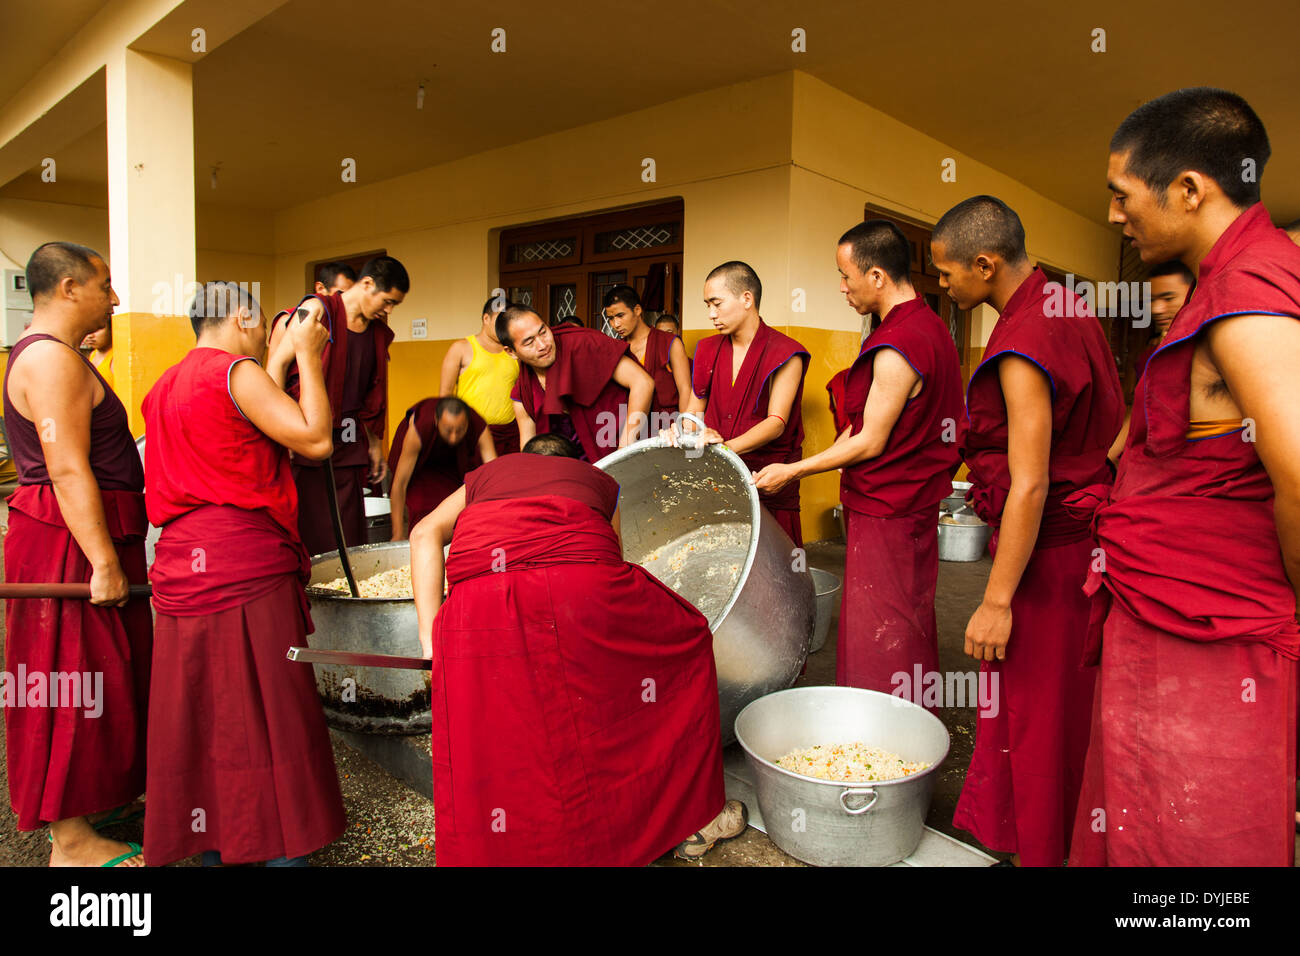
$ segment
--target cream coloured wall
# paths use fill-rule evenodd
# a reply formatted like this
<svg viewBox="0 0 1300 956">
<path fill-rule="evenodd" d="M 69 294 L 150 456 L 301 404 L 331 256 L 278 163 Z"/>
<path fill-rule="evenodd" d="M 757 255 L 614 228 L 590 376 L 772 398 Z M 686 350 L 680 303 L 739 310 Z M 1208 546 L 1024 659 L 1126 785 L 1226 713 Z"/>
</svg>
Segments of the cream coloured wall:
<svg viewBox="0 0 1300 956">
<path fill-rule="evenodd" d="M 98 251 L 111 259 L 109 244 L 108 213 L 106 208 L 0 197 L 0 255 L 13 264 L 5 263 L 5 268 L 23 268 L 34 250 L 45 242 L 57 239 L 85 245 Z"/>
<path fill-rule="evenodd" d="M 358 169 L 358 182 L 329 197 L 276 213 L 275 222 L 277 288 L 294 291 L 301 285 L 305 261 L 380 247 L 409 265 L 413 282 L 411 294 L 394 315 L 393 326 L 399 341 L 408 339 L 411 318 L 428 318 L 430 339 L 458 336 L 475 323 L 483 300 L 496 282 L 493 229 L 680 196 L 686 201 L 686 289 L 701 288 L 707 270 L 730 256 L 750 255 L 759 269 L 784 269 L 785 178 L 790 158 L 791 74 L 787 73 L 693 95 L 607 120 L 516 144 L 378 183 L 366 183 L 364 168 Z M 643 159 L 654 159 L 656 182 L 642 182 Z M 702 313 L 687 311 L 687 323 L 702 324 Z"/>
<path fill-rule="evenodd" d="M 276 278 L 276 263 L 274 253 L 274 219 L 271 213 L 225 206 L 199 203 L 196 217 L 197 281 L 224 280 L 248 284 L 251 289 L 256 282 L 260 293 L 259 299 L 269 319 L 280 306 Z M 302 284 L 300 277 L 295 289 Z"/>
<path fill-rule="evenodd" d="M 795 223 L 824 216 L 832 204 L 847 215 L 836 218 L 837 231 L 826 221 L 827 243 L 861 216 L 863 202 L 870 202 L 931 224 L 958 201 L 984 192 L 1001 198 L 1017 211 L 1024 223 L 1029 255 L 1061 270 L 1099 279 L 1112 279 L 1117 268 L 1119 238 L 1114 231 L 1061 206 L 997 170 L 805 73 L 794 73 L 792 155 L 795 168 L 817 178 L 801 185 L 791 214 Z M 975 316 L 972 345 L 983 347 L 993 326 L 988 313 Z M 944 182 L 941 176 L 943 160 L 955 159 L 955 182 Z M 835 313 L 809 308 L 809 321 L 815 324 Z M 815 265 L 802 253 L 792 260 L 799 271 Z M 1107 201 L 1101 167 L 1098 172 L 1098 204 Z M 802 229 L 805 234 L 815 228 L 811 223 Z"/>
</svg>

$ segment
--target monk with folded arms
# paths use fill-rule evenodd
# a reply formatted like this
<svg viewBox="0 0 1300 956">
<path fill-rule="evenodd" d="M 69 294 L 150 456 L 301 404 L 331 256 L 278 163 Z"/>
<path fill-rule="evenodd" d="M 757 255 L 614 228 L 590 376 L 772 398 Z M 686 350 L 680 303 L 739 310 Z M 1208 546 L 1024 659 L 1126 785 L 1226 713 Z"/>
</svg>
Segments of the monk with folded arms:
<svg viewBox="0 0 1300 956">
<path fill-rule="evenodd" d="M 412 576 L 422 647 L 432 658 L 433 765 L 438 865 L 645 865 L 670 850 L 687 859 L 698 858 L 719 840 L 738 836 L 746 826 L 744 806 L 724 796 L 716 671 L 708 622 L 699 611 L 638 566 L 623 560 L 618 529 L 618 485 L 609 475 L 575 458 L 575 446 L 554 433 L 535 436 L 522 453 L 503 456 L 470 473 L 465 484 L 411 532 Z M 443 545 L 451 543 L 444 570 L 451 589 L 443 602 Z"/>
<path fill-rule="evenodd" d="M 681 407 L 687 403 L 690 393 L 690 364 L 680 337 L 649 325 L 644 317 L 638 294 L 629 285 L 617 285 L 605 294 L 603 316 L 620 339 L 628 343 L 630 354 L 654 377 L 655 389 L 651 409 L 651 422 L 648 435 L 652 437 L 674 420 Z"/>
<path fill-rule="evenodd" d="M 971 377 L 960 447 L 973 483 L 967 498 L 976 513 L 993 527 L 993 563 L 981 603 L 966 626 L 965 651 L 981 662 L 981 680 L 997 690 L 997 706 L 979 711 L 974 752 L 954 817 L 954 825 L 971 832 L 987 847 L 1016 855 L 1023 866 L 1061 866 L 1065 861 L 1087 744 L 1086 726 L 1091 707 L 1096 668 L 1082 666 L 1082 653 L 1093 604 L 1082 590 L 1094 554 L 1089 524 L 1066 508 L 1066 499 L 1085 486 L 1104 484 L 1111 477 L 1106 455 L 1123 421 L 1124 407 L 1116 366 L 1100 324 L 1074 292 L 1050 283 L 1026 254 L 1024 229 L 1017 214 L 994 196 L 976 196 L 953 207 L 934 226 L 931 255 L 942 285 L 963 311 L 988 302 L 999 314 L 982 361 Z"/>
<path fill-rule="evenodd" d="M 9 499 L 9 528 L 4 540 L 5 579 L 9 582 L 69 582 L 90 585 L 90 599 L 18 599 L 6 603 L 5 669 L 10 675 L 27 674 L 26 687 L 6 682 L 0 701 L 4 711 L 9 793 L 19 830 L 30 831 L 50 823 L 52 866 L 141 866 L 140 846 L 101 837 L 94 827 L 140 811 L 122 807 L 145 790 L 145 735 L 153 635 L 148 601 L 128 598 L 128 585 L 146 583 L 143 474 L 124 406 L 99 373 L 77 350 L 87 335 L 109 323 L 117 302 L 106 261 L 95 251 L 72 243 L 50 242 L 38 248 L 27 263 L 26 276 L 34 307 L 31 326 L 12 348 L 4 377 L 4 420 L 20 486 Z"/>
<path fill-rule="evenodd" d="M 1110 599 L 1100 640 L 1100 672 L 1084 781 L 1069 858 L 1074 865 L 1209 866 L 1294 865 L 1297 660 L 1300 654 L 1296 593 L 1300 580 L 1300 250 L 1272 222 L 1260 199 L 1260 178 L 1271 149 L 1260 118 L 1239 95 L 1216 89 L 1191 87 L 1152 100 L 1128 115 L 1112 138 L 1107 172 L 1111 216 L 1148 264 L 1177 258 L 1196 274 L 1196 282 L 1137 387 L 1129 435 L 1113 488 L 1094 494 L 1096 535 L 1105 562 L 1095 564 L 1087 584 Z"/>
</svg>

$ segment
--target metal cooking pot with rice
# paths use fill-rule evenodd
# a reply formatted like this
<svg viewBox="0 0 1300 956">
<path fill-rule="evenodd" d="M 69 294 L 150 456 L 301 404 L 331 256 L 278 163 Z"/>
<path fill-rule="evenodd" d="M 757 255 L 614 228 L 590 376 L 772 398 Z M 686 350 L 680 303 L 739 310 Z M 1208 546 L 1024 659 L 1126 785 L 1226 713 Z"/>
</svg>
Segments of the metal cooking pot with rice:
<svg viewBox="0 0 1300 956">
<path fill-rule="evenodd" d="M 850 687 L 822 686 L 796 688 L 768 695 L 744 708 L 736 722 L 736 733 L 752 773 L 759 806 L 770 838 L 783 850 L 801 861 L 820 866 L 885 866 L 903 860 L 915 851 L 922 837 L 938 768 L 947 756 L 951 739 L 942 721 L 911 701 L 879 692 Z M 826 780 L 796 773 L 777 765 L 779 760 L 797 749 L 857 742 L 896 754 L 904 760 L 928 764 L 928 768 L 898 779 L 856 782 Z"/>
<path fill-rule="evenodd" d="M 750 701 L 794 684 L 809 651 L 815 620 L 814 584 L 804 560 L 796 561 L 791 540 L 760 504 L 747 467 L 737 454 L 716 444 L 699 449 L 673 448 L 663 439 L 653 437 L 615 452 L 595 464 L 620 483 L 620 517 L 624 559 L 640 565 L 699 609 L 708 620 L 713 636 L 719 687 L 721 730 L 724 745 L 735 740 L 735 718 Z"/>
</svg>

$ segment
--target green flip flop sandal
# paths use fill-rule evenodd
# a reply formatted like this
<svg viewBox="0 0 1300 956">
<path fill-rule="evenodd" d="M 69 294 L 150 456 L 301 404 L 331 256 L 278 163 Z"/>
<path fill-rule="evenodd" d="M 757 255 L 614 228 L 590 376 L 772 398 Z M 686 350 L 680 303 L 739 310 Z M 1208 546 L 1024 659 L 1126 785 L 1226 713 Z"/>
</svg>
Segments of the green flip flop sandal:
<svg viewBox="0 0 1300 956">
<path fill-rule="evenodd" d="M 102 864 L 100 868 L 110 868 L 115 867 L 129 859 L 142 855 L 142 848 L 140 844 L 128 840 L 127 844 L 130 849 L 129 851 Z"/>
</svg>

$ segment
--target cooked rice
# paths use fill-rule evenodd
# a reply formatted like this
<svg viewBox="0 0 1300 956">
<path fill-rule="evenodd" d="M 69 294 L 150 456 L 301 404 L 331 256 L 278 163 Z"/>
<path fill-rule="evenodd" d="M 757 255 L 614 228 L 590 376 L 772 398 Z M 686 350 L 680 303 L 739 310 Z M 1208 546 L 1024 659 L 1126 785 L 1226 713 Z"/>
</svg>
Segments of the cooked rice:
<svg viewBox="0 0 1300 956">
<path fill-rule="evenodd" d="M 357 581 L 360 598 L 413 598 L 410 564 L 403 566 L 387 570 Z M 326 583 L 312 585 L 312 587 L 340 592 L 351 595 L 345 576 Z"/>
<path fill-rule="evenodd" d="M 820 745 L 793 750 L 776 761 L 778 767 L 803 775 L 840 782 L 862 782 L 894 780 L 928 769 L 929 763 L 904 761 L 898 754 L 855 742 L 846 744 Z"/>
</svg>

